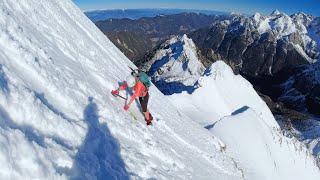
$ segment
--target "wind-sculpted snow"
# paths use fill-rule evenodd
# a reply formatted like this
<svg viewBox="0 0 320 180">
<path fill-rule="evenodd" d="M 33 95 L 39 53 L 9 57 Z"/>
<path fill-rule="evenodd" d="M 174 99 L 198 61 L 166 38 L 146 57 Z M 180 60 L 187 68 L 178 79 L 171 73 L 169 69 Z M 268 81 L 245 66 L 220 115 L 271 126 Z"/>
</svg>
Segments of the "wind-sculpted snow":
<svg viewBox="0 0 320 180">
<path fill-rule="evenodd" d="M 320 177 L 320 172 L 316 162 L 310 151 L 305 146 L 305 145 L 294 138 L 288 138 L 281 133 L 279 127 L 267 105 L 262 101 L 249 82 L 239 75 L 234 75 L 230 67 L 222 61 L 218 61 L 208 68 L 198 82 L 199 87 L 191 95 L 185 92 L 169 96 L 172 102 L 178 106 L 180 110 L 186 113 L 189 117 L 219 138 L 226 144 L 226 153 L 234 159 L 238 168 L 242 170 L 244 179 L 316 179 Z"/>
<path fill-rule="evenodd" d="M 222 61 L 217 61 L 204 72 L 203 76 L 199 78 L 197 85 L 199 86 L 192 94 L 184 93 L 171 95 L 170 98 L 173 102 L 177 102 L 177 106 L 187 114 L 188 114 L 195 120 L 199 122 L 204 126 L 214 122 L 225 116 L 228 116 L 238 109 L 244 106 L 249 106 L 256 110 L 263 120 L 264 119 L 269 126 L 279 128 L 271 112 L 265 103 L 260 98 L 253 88 L 251 84 L 240 75 L 234 75 L 232 69 Z"/>
<path fill-rule="evenodd" d="M 0 145 L 0 179 L 162 179 L 241 179 L 242 173 L 236 166 L 233 160 L 220 151 L 217 140 L 206 130 L 192 121 L 177 109 L 153 85 L 150 90 L 150 110 L 156 119 L 154 126 L 146 127 L 137 104 L 132 104 L 130 110 L 138 117 L 138 121 L 133 120 L 131 116 L 123 110 L 124 102 L 110 94 L 111 90 L 115 89 L 130 73 L 128 66 L 135 67 L 95 26 L 70 0 L 21 0 L 17 1 L 3 0 L 0 4 Z M 122 91 L 122 95 L 128 94 Z"/>
<path fill-rule="evenodd" d="M 316 162 L 311 154 L 304 145 L 295 139 L 291 139 L 284 136 L 280 133 L 270 128 L 252 109 L 249 108 L 232 115 L 232 116 L 224 118 L 215 124 L 214 128 L 211 129 L 213 133 L 222 139 L 228 146 L 226 153 L 231 155 L 237 163 L 238 168 L 243 170 L 245 179 L 280 179 L 318 179 L 320 176 L 319 168 L 316 166 Z"/>
</svg>

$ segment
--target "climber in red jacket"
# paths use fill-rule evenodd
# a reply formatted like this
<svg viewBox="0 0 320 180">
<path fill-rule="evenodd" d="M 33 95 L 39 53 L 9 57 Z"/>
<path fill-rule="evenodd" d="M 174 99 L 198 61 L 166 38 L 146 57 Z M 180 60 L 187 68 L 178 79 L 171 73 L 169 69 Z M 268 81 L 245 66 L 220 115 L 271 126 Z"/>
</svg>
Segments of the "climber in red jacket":
<svg viewBox="0 0 320 180">
<path fill-rule="evenodd" d="M 134 92 L 128 104 L 124 106 L 124 110 L 128 110 L 131 104 L 135 99 L 137 97 L 139 97 L 139 101 L 142 108 L 142 109 L 145 119 L 147 125 L 150 125 L 153 118 L 151 114 L 148 110 L 147 105 L 148 105 L 149 95 L 147 87 L 140 81 L 139 81 L 138 77 L 134 76 L 130 75 L 132 76 L 128 76 L 125 83 L 116 90 L 114 90 L 111 92 L 113 95 L 117 95 L 119 92 L 120 91 L 126 89 L 127 87 L 131 88 Z"/>
</svg>

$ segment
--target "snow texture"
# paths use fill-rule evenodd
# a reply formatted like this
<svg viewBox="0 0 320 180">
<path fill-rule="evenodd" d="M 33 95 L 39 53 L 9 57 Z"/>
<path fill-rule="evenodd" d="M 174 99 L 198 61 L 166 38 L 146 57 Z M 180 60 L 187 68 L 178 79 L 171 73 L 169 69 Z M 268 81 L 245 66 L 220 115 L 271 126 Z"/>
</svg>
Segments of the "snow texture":
<svg viewBox="0 0 320 180">
<path fill-rule="evenodd" d="M 199 78 L 197 85 L 200 87 L 194 91 L 191 95 L 187 93 L 175 94 L 171 96 L 172 102 L 177 102 L 176 105 L 193 119 L 199 122 L 204 126 L 209 125 L 215 122 L 225 116 L 229 116 L 234 112 L 244 106 L 248 106 L 254 109 L 259 114 L 262 119 L 264 119 L 269 126 L 277 128 L 279 127 L 274 118 L 271 112 L 265 103 L 258 95 L 253 88 L 251 84 L 240 75 L 235 75 L 230 67 L 222 61 L 218 61 L 205 71 L 203 76 Z"/>
<path fill-rule="evenodd" d="M 162 92 L 167 95 L 179 92 L 186 91 L 190 93 L 194 90 L 194 85 L 199 78 L 201 76 L 205 69 L 203 65 L 199 60 L 199 51 L 193 41 L 186 36 L 188 35 L 183 35 L 182 37 L 178 36 L 175 36 L 168 40 L 163 44 L 162 44 L 160 49 L 158 49 L 152 59 L 147 63 L 145 68 L 148 69 L 148 75 L 151 76 L 152 80 L 161 91 Z"/>
<path fill-rule="evenodd" d="M 133 120 L 132 116 L 123 109 L 124 101 L 111 95 L 110 91 L 118 87 L 118 83 L 123 81 L 130 72 L 128 66 L 135 67 L 95 26 L 70 0 L 22 0 L 18 1 L 2 0 L 0 4 L 0 142 L 0 179 L 241 179 L 250 172 L 243 172 L 237 165 L 236 158 L 223 152 L 220 140 L 207 130 L 193 121 L 169 102 L 169 99 L 153 86 L 150 89 L 150 110 L 156 119 L 153 126 L 146 126 L 141 114 L 139 106 L 135 103 L 129 108 L 133 115 L 137 117 L 138 121 Z M 294 171 L 289 179 L 294 179 L 303 170 L 306 179 L 312 179 L 317 173 L 306 155 L 297 154 L 295 159 L 306 159 L 305 168 L 300 171 Z M 285 150 L 280 155 L 291 153 L 293 149 Z M 130 97 L 130 92 L 122 91 L 121 94 Z M 287 168 L 296 166 L 291 160 Z M 226 138 L 227 146 L 234 147 Z M 273 124 L 273 118 L 267 124 Z"/>
<path fill-rule="evenodd" d="M 234 75 L 230 67 L 222 61 L 218 61 L 208 68 L 199 81 L 200 87 L 191 94 L 185 93 L 170 95 L 171 102 L 175 104 L 193 120 L 207 129 L 217 138 L 221 140 L 226 146 L 226 154 L 232 157 L 235 161 L 238 167 L 243 173 L 244 179 L 316 179 L 320 177 L 319 170 L 317 163 L 312 154 L 303 143 L 292 137 L 288 138 L 281 133 L 279 126 L 276 122 L 266 104 L 262 101 L 254 90 L 251 84 L 239 75 Z M 307 139 L 311 132 L 305 133 Z M 309 146 L 314 146 L 315 140 Z"/>
<path fill-rule="evenodd" d="M 152 85 L 150 92 L 150 110 L 158 120 L 152 127 L 146 127 L 137 104 L 133 104 L 130 109 L 137 117 L 139 121 L 133 120 L 131 116 L 123 110 L 124 102 L 112 96 L 110 92 L 118 87 L 118 82 L 122 82 L 130 72 L 128 65 L 134 66 L 95 26 L 70 0 L 22 0 L 18 1 L 4 0 L 0 2 L 0 145 L 0 162 L 1 166 L 0 179 L 186 179 L 241 179 L 241 173 L 231 158 L 222 153 L 217 146 L 218 141 L 208 132 L 181 113 Z"/>
<path fill-rule="evenodd" d="M 280 133 L 271 129 L 251 108 L 243 108 L 233 115 L 222 119 L 211 130 L 227 144 L 226 153 L 233 157 L 236 162 L 238 167 L 244 172 L 244 176 L 247 179 L 298 179 L 319 179 L 319 168 L 315 165 L 316 163 L 312 155 L 302 143 L 295 139 L 291 139 L 284 136 Z"/>
</svg>

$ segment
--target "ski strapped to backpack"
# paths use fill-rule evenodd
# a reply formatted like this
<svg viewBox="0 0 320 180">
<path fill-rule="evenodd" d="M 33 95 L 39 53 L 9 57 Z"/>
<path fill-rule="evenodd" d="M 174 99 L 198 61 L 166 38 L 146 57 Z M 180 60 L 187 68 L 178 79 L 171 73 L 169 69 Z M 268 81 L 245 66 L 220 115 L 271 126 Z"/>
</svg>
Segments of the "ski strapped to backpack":
<svg viewBox="0 0 320 180">
<path fill-rule="evenodd" d="M 149 88 L 151 85 L 151 83 L 150 83 L 148 75 L 143 71 L 138 69 L 134 69 L 129 66 L 129 68 L 130 68 L 132 72 L 131 71 L 131 75 L 136 76 L 138 77 L 139 81 L 140 81 L 145 85 L 147 90 L 149 90 Z"/>
</svg>

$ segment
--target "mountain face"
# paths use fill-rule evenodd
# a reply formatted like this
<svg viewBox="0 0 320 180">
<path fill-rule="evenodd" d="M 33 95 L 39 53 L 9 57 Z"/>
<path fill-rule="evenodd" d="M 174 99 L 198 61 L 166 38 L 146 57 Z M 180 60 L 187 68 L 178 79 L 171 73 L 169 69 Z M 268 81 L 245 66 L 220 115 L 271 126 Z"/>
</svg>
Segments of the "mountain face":
<svg viewBox="0 0 320 180">
<path fill-rule="evenodd" d="M 147 54 L 145 62 L 141 62 L 141 66 L 149 70 L 149 74 L 155 85 L 165 94 L 182 110 L 190 117 L 204 127 L 210 127 L 229 113 L 231 114 L 241 107 L 250 107 L 256 112 L 260 112 L 259 108 L 266 109 L 265 104 L 261 105 L 257 102 L 253 102 L 246 98 L 249 91 L 254 91 L 251 86 L 248 88 L 242 80 L 232 79 L 230 83 L 225 84 L 226 78 L 222 78 L 220 83 L 217 77 L 224 76 L 228 77 L 227 72 L 220 70 L 227 68 L 217 62 L 211 68 L 210 63 L 200 52 L 194 43 L 186 35 L 182 37 L 174 37 L 163 44 L 156 50 L 151 53 Z M 295 137 L 306 144 L 315 157 L 319 159 L 319 152 L 317 148 L 320 142 L 316 133 L 312 137 L 312 132 L 316 132 L 318 126 L 314 116 L 306 114 L 306 111 L 317 115 L 319 107 L 319 101 L 318 86 L 320 78 L 319 62 L 309 65 L 302 65 L 297 67 L 284 69 L 272 76 L 254 77 L 246 77 L 249 81 L 253 83 L 260 96 L 267 104 L 280 123 L 282 129 L 288 130 L 287 135 L 290 137 Z M 194 53 L 192 61 L 203 64 L 209 68 L 203 72 L 203 76 L 194 76 L 180 72 L 183 62 L 178 65 L 169 65 L 177 59 L 181 59 L 181 56 L 176 56 L 176 52 L 184 51 L 185 52 L 181 54 L 187 54 Z M 236 106 L 226 105 L 232 110 L 225 112 L 219 109 L 223 103 L 217 103 L 221 101 L 217 96 L 229 96 L 233 91 L 237 92 L 234 97 L 229 97 Z M 206 84 L 210 84 L 207 76 L 214 77 L 217 88 L 211 86 L 206 90 L 202 90 Z M 176 47 L 177 42 L 187 42 L 192 45 Z M 193 84 L 183 85 L 184 79 L 193 79 Z M 288 134 L 292 132 L 292 128 L 296 128 L 302 131 L 289 136 Z M 300 124 L 305 121 L 311 121 L 316 124 L 315 128 L 309 127 L 310 123 L 306 123 Z M 217 87 L 221 88 L 222 92 L 218 92 Z M 239 99 L 239 105 L 235 102 Z M 183 58 L 187 59 L 184 55 Z"/>
<path fill-rule="evenodd" d="M 319 167 L 320 164 L 320 122 L 319 118 L 315 118 L 302 121 L 300 120 L 296 121 L 294 120 L 289 122 L 282 117 L 284 116 L 278 116 L 276 117 L 277 121 L 283 130 L 283 134 L 284 134 L 288 137 L 294 137 L 305 144 L 312 153 L 316 159 Z"/>
<path fill-rule="evenodd" d="M 146 59 L 142 62 L 138 62 L 141 68 L 146 69 L 153 82 L 158 88 L 162 92 L 167 95 L 175 93 L 184 91 L 186 90 L 190 92 L 194 89 L 194 85 L 205 69 L 202 63 L 206 60 L 202 57 L 200 52 L 191 39 L 190 39 L 185 35 L 181 36 L 175 36 L 168 40 L 164 43 L 159 46 L 156 50 L 146 55 Z"/>
<path fill-rule="evenodd" d="M 168 15 L 164 15 L 153 17 L 145 17 L 135 20 L 130 19 L 126 18 L 122 19 L 114 19 L 114 18 L 96 22 L 96 24 L 102 32 L 104 32 L 113 43 L 130 59 L 134 62 L 140 61 L 146 53 L 165 41 L 173 35 L 182 35 L 189 32 L 193 31 L 202 27 L 209 26 L 217 21 L 229 19 L 234 15 L 209 15 L 198 13 L 189 13 L 185 12 L 180 14 Z"/>
<path fill-rule="evenodd" d="M 21 0 L 13 3 L 12 0 L 3 0 L 0 7 L 0 161 L 0 179 L 136 179 L 209 179 L 213 177 L 221 179 L 241 179 L 241 172 L 230 157 L 221 152 L 221 148 L 214 135 L 195 123 L 182 113 L 173 105 L 153 86 L 149 90 L 151 96 L 148 108 L 158 120 L 153 126 L 147 127 L 140 112 L 140 107 L 133 103 L 130 108 L 130 112 L 135 115 L 138 121 L 134 120 L 123 108 L 126 102 L 111 95 L 110 91 L 118 88 L 118 83 L 123 81 L 130 73 L 128 66 L 135 67 L 76 6 L 69 0 L 53 0 L 49 1 L 27 0 Z M 130 92 L 122 91 L 122 95 L 129 96 Z"/>
<path fill-rule="evenodd" d="M 137 33 L 126 31 L 113 31 L 105 33 L 106 35 L 114 45 L 116 45 L 118 49 L 126 55 L 132 62 L 136 63 L 136 61 L 142 58 L 146 53 L 147 52 L 152 50 L 155 45 L 155 43 L 150 40 L 150 39 L 139 33 Z"/>
<path fill-rule="evenodd" d="M 229 19 L 231 15 L 223 15 L 219 16 L 215 15 L 208 15 L 196 13 L 179 13 L 181 14 L 168 15 L 164 15 L 152 17 L 141 18 L 137 20 L 133 20 L 125 18 L 123 19 L 110 19 L 102 21 L 96 22 L 96 24 L 100 30 L 104 33 L 114 31 L 122 31 L 124 30 L 132 32 L 141 33 L 150 38 L 155 42 L 158 42 L 166 39 L 172 35 L 182 35 L 214 23 L 215 22 L 222 19 Z"/>
<path fill-rule="evenodd" d="M 280 94 L 278 96 L 278 100 L 283 102 L 292 108 L 296 109 L 303 112 L 308 112 L 320 116 L 319 107 L 320 109 L 320 93 L 319 89 L 320 85 L 320 62 L 317 62 L 311 65 L 305 65 L 293 68 L 285 72 L 281 72 L 289 78 L 287 80 L 279 83 Z"/>
<path fill-rule="evenodd" d="M 182 9 L 119 9 L 117 10 L 98 10 L 88 11 L 84 12 L 87 17 L 94 22 L 105 20 L 113 18 L 114 19 L 118 19 L 127 18 L 135 20 L 144 17 L 153 17 L 163 15 L 179 14 L 180 13 L 187 12 L 200 13 L 210 15 L 216 15 L 227 14 L 224 12 L 213 11 L 207 10 L 202 10 Z"/>
<path fill-rule="evenodd" d="M 320 58 L 319 37 L 318 25 L 319 19 L 302 13 L 300 13 L 290 16 L 276 11 L 269 16 L 264 16 L 257 13 L 252 17 L 243 16 L 239 15 L 231 20 L 222 21 L 211 27 L 204 28 L 189 34 L 189 36 L 202 51 L 205 56 L 213 61 L 221 59 L 228 63 L 234 69 L 236 73 L 241 72 L 251 76 L 255 76 L 272 75 L 278 72 L 283 68 L 296 66 L 302 64 L 308 64 L 314 62 Z"/>
</svg>

